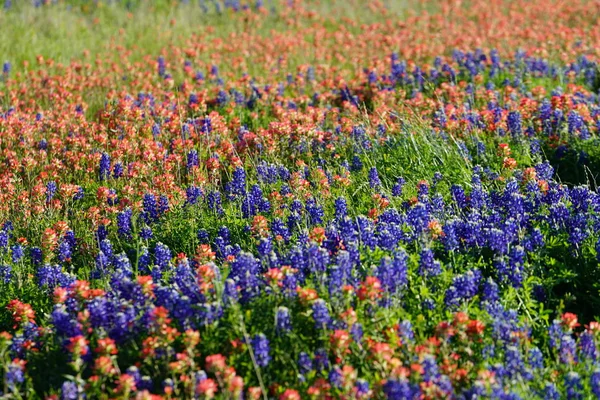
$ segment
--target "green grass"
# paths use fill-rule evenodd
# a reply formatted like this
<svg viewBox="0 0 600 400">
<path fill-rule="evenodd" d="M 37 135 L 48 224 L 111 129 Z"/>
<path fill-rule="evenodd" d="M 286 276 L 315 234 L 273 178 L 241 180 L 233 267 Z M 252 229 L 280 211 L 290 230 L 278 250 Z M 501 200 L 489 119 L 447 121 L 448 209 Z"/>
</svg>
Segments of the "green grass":
<svg viewBox="0 0 600 400">
<path fill-rule="evenodd" d="M 215 38 L 226 38 L 232 33 L 241 33 L 248 29 L 263 35 L 286 30 L 290 28 L 279 12 L 286 7 L 277 3 L 274 12 L 258 27 L 241 23 L 230 9 L 217 14 L 212 3 L 208 2 L 208 14 L 194 0 L 186 4 L 167 0 L 145 1 L 132 1 L 132 6 L 128 9 L 121 4 L 101 2 L 95 4 L 89 1 L 70 0 L 55 5 L 36 8 L 20 3 L 9 10 L 0 10 L 0 59 L 12 62 L 19 71 L 24 61 L 34 63 L 38 55 L 63 63 L 81 59 L 85 50 L 92 55 L 103 54 L 112 49 L 110 44 L 115 43 L 133 51 L 132 61 L 140 61 L 144 55 L 158 55 L 162 49 L 183 43 L 194 34 L 200 34 L 200 40 L 210 41 Z M 357 25 L 381 21 L 381 16 L 371 12 L 357 0 L 353 0 L 353 7 L 343 0 L 307 1 L 307 7 L 326 17 L 325 26 L 334 31 L 345 18 L 355 21 Z M 389 2 L 390 15 L 401 18 L 409 14 L 433 9 L 431 5 L 416 5 L 406 0 Z M 119 60 L 120 54 L 111 54 L 113 60 Z M 207 28 L 214 29 L 214 33 L 208 33 Z M 358 28 L 350 28 L 357 33 Z"/>
</svg>

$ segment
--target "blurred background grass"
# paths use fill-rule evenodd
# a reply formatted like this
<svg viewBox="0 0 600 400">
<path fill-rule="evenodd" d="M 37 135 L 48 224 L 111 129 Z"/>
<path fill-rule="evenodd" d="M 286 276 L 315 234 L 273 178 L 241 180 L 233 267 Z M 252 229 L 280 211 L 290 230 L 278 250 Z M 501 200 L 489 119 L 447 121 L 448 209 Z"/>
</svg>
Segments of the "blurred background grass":
<svg viewBox="0 0 600 400">
<path fill-rule="evenodd" d="M 146 54 L 158 53 L 163 47 L 182 44 L 191 34 L 205 32 L 209 27 L 215 30 L 205 36 L 207 40 L 216 37 L 224 38 L 233 32 L 242 32 L 245 28 L 235 16 L 240 12 L 252 12 L 259 3 L 268 15 L 268 20 L 257 33 L 268 35 L 271 30 L 279 31 L 290 28 L 281 14 L 293 1 L 267 1 L 175 0 L 137 0 L 109 1 L 59 0 L 36 6 L 36 1 L 22 0 L 4 1 L 5 8 L 0 10 L 0 62 L 9 61 L 16 71 L 22 69 L 24 61 L 33 62 L 38 55 L 66 64 L 74 59 L 80 59 L 86 50 L 93 55 L 102 53 L 110 49 L 109 45 L 112 41 L 133 51 L 133 62 Z M 360 0 L 310 0 L 302 2 L 305 7 L 327 16 L 329 22 L 326 27 L 336 29 L 337 24 L 347 18 L 360 24 L 380 21 L 382 16 L 368 11 L 368 2 Z M 435 10 L 435 2 L 401 0 L 397 1 L 388 1 L 385 5 L 391 15 L 401 18 L 411 14 Z"/>
</svg>

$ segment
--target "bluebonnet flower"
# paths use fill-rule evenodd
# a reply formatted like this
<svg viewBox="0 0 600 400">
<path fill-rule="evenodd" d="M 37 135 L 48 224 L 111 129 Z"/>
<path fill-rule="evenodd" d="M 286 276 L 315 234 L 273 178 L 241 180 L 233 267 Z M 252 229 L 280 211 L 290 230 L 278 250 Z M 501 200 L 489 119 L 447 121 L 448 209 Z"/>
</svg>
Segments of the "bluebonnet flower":
<svg viewBox="0 0 600 400">
<path fill-rule="evenodd" d="M 333 388 L 340 388 L 343 382 L 343 375 L 341 369 L 337 366 L 335 366 L 330 370 L 329 375 L 329 382 Z"/>
<path fill-rule="evenodd" d="M 567 219 L 568 242 L 576 249 L 580 247 L 585 239 L 589 236 L 589 232 L 587 228 L 587 217 L 583 214 L 576 214 Z"/>
<path fill-rule="evenodd" d="M 590 378 L 590 386 L 593 394 L 598 398 L 600 398 L 600 369 L 596 369 L 592 374 Z"/>
<path fill-rule="evenodd" d="M 83 388 L 81 388 L 74 382 L 69 381 L 65 381 L 61 387 L 61 400 L 77 400 L 81 398 L 83 394 Z"/>
<path fill-rule="evenodd" d="M 149 223 L 157 221 L 159 217 L 159 211 L 158 204 L 154 195 L 150 193 L 146 193 L 143 197 L 143 210 L 142 217 L 146 223 Z"/>
<path fill-rule="evenodd" d="M 250 253 L 241 252 L 231 265 L 229 273 L 229 278 L 233 279 L 240 288 L 241 300 L 243 302 L 247 302 L 259 294 L 261 289 L 261 280 L 258 276 L 261 268 L 261 263 Z"/>
<path fill-rule="evenodd" d="M 164 77 L 166 74 L 166 64 L 165 60 L 163 56 L 159 56 L 157 60 L 157 70 L 158 74 L 160 77 Z"/>
<path fill-rule="evenodd" d="M 77 191 L 73 197 L 73 200 L 78 201 L 78 200 L 82 200 L 84 196 L 84 190 L 82 187 L 78 187 Z"/>
<path fill-rule="evenodd" d="M 381 183 L 378 172 L 376 167 L 372 167 L 369 171 L 369 180 L 370 186 L 372 189 L 376 189 L 381 187 Z"/>
<path fill-rule="evenodd" d="M 471 161 L 472 160 L 472 156 L 467 146 L 461 139 L 456 142 L 459 152 L 464 159 L 467 160 Z"/>
<path fill-rule="evenodd" d="M 361 378 L 358 378 L 355 384 L 356 395 L 357 394 L 359 398 L 366 397 L 369 395 L 370 391 L 370 387 L 369 382 Z"/>
<path fill-rule="evenodd" d="M 38 284 L 42 287 L 46 286 L 51 290 L 58 286 L 64 287 L 68 286 L 75 281 L 74 277 L 68 274 L 62 272 L 62 268 L 57 265 L 50 265 L 46 264 L 37 271 Z"/>
<path fill-rule="evenodd" d="M 439 374 L 437 365 L 436 361 L 434 357 L 430 355 L 426 355 L 422 362 L 423 372 L 423 382 L 432 382 L 438 379 Z"/>
<path fill-rule="evenodd" d="M 510 132 L 511 132 L 513 136 L 520 136 L 522 133 L 522 120 L 520 112 L 516 111 L 510 111 L 507 117 L 507 126 Z"/>
<path fill-rule="evenodd" d="M 281 333 L 289 332 L 292 328 L 291 323 L 290 313 L 288 308 L 282 306 L 277 309 L 276 318 L 275 316 L 276 322 L 276 330 Z"/>
<path fill-rule="evenodd" d="M 442 230 L 444 234 L 441 240 L 444 246 L 447 251 L 454 251 L 458 249 L 459 245 L 459 239 L 457 231 L 457 227 L 460 225 L 460 221 L 456 220 L 452 220 L 454 221 L 449 221 L 443 226 Z"/>
<path fill-rule="evenodd" d="M 414 333 L 413 329 L 412 324 L 409 320 L 403 320 L 398 326 L 398 331 L 403 343 L 412 343 L 414 340 Z"/>
<path fill-rule="evenodd" d="M 0 265 L 0 280 L 5 284 L 7 284 L 11 282 L 12 276 L 12 267 L 8 265 Z"/>
<path fill-rule="evenodd" d="M 30 250 L 30 256 L 32 264 L 36 266 L 41 264 L 43 255 L 42 256 L 42 251 L 40 248 L 36 247 L 32 247 Z"/>
<path fill-rule="evenodd" d="M 544 367 L 543 355 L 539 348 L 537 347 L 532 347 L 529 351 L 528 361 L 530 366 L 535 369 L 540 369 Z"/>
<path fill-rule="evenodd" d="M 443 107 L 440 107 L 439 109 L 434 112 L 434 114 L 433 119 L 436 125 L 437 126 L 441 128 L 445 128 L 447 123 L 447 117 L 445 111 Z"/>
<path fill-rule="evenodd" d="M 452 284 L 446 292 L 445 297 L 445 305 L 450 308 L 458 306 L 461 302 L 469 300 L 477 294 L 479 290 L 479 285 L 481 278 L 481 272 L 477 269 L 473 269 L 462 275 L 459 275 L 453 278 Z"/>
<path fill-rule="evenodd" d="M 161 195 L 158 202 L 158 211 L 160 215 L 161 215 L 169 211 L 169 201 L 166 195 Z"/>
<path fill-rule="evenodd" d="M 504 260 L 498 260 L 494 263 L 500 280 L 506 282 L 510 283 L 512 287 L 518 288 L 522 287 L 522 283 L 524 278 L 523 273 L 525 258 L 525 252 L 523 247 L 519 246 L 515 246 L 510 251 L 507 264 Z"/>
<path fill-rule="evenodd" d="M 100 278 L 104 276 L 108 273 L 108 269 L 112 264 L 112 260 L 103 252 L 101 250 L 95 258 L 95 269 L 93 274 L 95 278 Z"/>
<path fill-rule="evenodd" d="M 199 104 L 198 95 L 194 93 L 191 93 L 189 97 L 188 104 L 189 106 L 193 106 Z M 186 63 L 189 63 L 189 61 L 186 61 Z M 191 66 L 190 64 L 189 66 Z"/>
<path fill-rule="evenodd" d="M 384 223 L 388 224 L 392 224 L 401 225 L 404 221 L 404 217 L 399 213 L 397 209 L 393 208 L 388 208 L 381 214 L 378 220 Z"/>
<path fill-rule="evenodd" d="M 51 181 L 47 183 L 46 188 L 46 202 L 49 203 L 53 198 L 57 190 L 57 185 L 55 181 Z"/>
<path fill-rule="evenodd" d="M 3 63 L 3 69 L 2 71 L 5 76 L 7 76 L 10 74 L 12 67 L 11 63 L 7 61 Z M 5 4 L 5 9 L 11 8 L 10 7 L 11 2 L 6 0 Z"/>
<path fill-rule="evenodd" d="M 102 153 L 100 160 L 99 167 L 99 176 L 101 181 L 106 180 L 110 177 L 110 171 L 111 161 L 110 156 L 106 153 Z"/>
<path fill-rule="evenodd" d="M 246 192 L 246 174 L 244 168 L 239 167 L 234 170 L 232 179 L 227 186 L 229 192 L 233 194 L 242 195 Z"/>
<path fill-rule="evenodd" d="M 130 262 L 128 258 L 124 252 L 118 254 L 114 257 L 113 264 L 115 268 L 115 271 L 120 273 L 127 277 L 127 278 L 131 278 L 132 273 L 133 273 Z"/>
<path fill-rule="evenodd" d="M 539 106 L 538 111 L 539 118 L 542 123 L 542 128 L 543 126 L 544 133 L 549 134 L 552 126 L 552 105 L 548 99 L 544 99 Z"/>
<path fill-rule="evenodd" d="M 431 310 L 435 309 L 436 305 L 435 300 L 430 298 L 427 298 L 422 301 L 421 306 L 426 310 Z"/>
<path fill-rule="evenodd" d="M 488 233 L 488 244 L 491 250 L 493 250 L 496 254 L 500 255 L 504 255 L 508 252 L 509 240 L 509 236 L 505 232 L 501 230 L 496 228 L 492 228 Z"/>
<path fill-rule="evenodd" d="M 113 167 L 113 178 L 117 179 L 123 176 L 124 170 L 122 163 L 115 163 L 115 164 Z"/>
<path fill-rule="evenodd" d="M 471 388 L 467 389 L 465 392 L 465 398 L 474 399 L 479 398 L 483 398 L 487 394 L 487 390 L 483 383 L 481 382 L 476 381 Z"/>
<path fill-rule="evenodd" d="M 362 341 L 364 333 L 362 324 L 357 322 L 352 325 L 350 329 L 350 332 L 354 342 L 360 344 Z"/>
<path fill-rule="evenodd" d="M 420 252 L 419 273 L 422 276 L 436 276 L 441 273 L 441 269 L 439 261 L 435 260 L 433 251 L 430 249 L 425 249 Z"/>
<path fill-rule="evenodd" d="M 6 248 L 8 245 L 10 235 L 8 231 L 6 229 L 2 229 L 1 231 L 0 229 L 0 248 Z"/>
<path fill-rule="evenodd" d="M 161 243 L 157 243 L 154 252 L 156 263 L 159 267 L 164 268 L 168 267 L 172 259 L 172 255 L 171 251 L 168 246 Z"/>
<path fill-rule="evenodd" d="M 546 292 L 544 286 L 539 284 L 535 284 L 532 289 L 532 294 L 533 298 L 539 302 L 542 302 L 546 300 Z"/>
<path fill-rule="evenodd" d="M 574 339 L 569 335 L 563 335 L 561 338 L 560 343 L 559 356 L 561 363 L 566 364 L 570 364 L 577 361 L 576 350 L 576 343 Z"/>
<path fill-rule="evenodd" d="M 66 305 L 62 304 L 56 304 L 50 316 L 50 319 L 58 334 L 62 335 L 66 337 L 73 337 L 78 335 L 81 333 L 81 329 L 76 317 L 69 314 Z M 94 311 L 94 307 L 90 308 L 91 313 Z M 92 319 L 92 324 L 94 321 Z"/>
<path fill-rule="evenodd" d="M 539 228 L 534 228 L 531 232 L 524 245 L 525 249 L 529 251 L 533 251 L 544 246 L 545 243 L 543 234 Z"/>
<path fill-rule="evenodd" d="M 253 185 L 249 193 L 244 196 L 242 204 L 242 210 L 244 217 L 249 217 L 254 215 L 260 212 L 267 213 L 270 209 L 270 203 L 268 199 L 262 195 L 263 193 L 259 185 Z"/>
<path fill-rule="evenodd" d="M 271 359 L 269 352 L 269 342 L 265 335 L 261 333 L 257 335 L 253 338 L 251 342 L 256 362 L 260 367 L 266 367 L 269 363 Z"/>
<path fill-rule="evenodd" d="M 147 240 L 151 239 L 153 236 L 153 232 L 151 228 L 147 226 L 144 226 L 140 231 L 140 238 Z"/>
<path fill-rule="evenodd" d="M 11 258 L 13 263 L 18 263 L 24 256 L 24 250 L 22 246 L 18 244 L 11 246 Z"/>
<path fill-rule="evenodd" d="M 138 368 L 134 366 L 130 366 L 126 371 L 126 373 L 134 378 L 136 385 L 136 390 L 149 390 L 153 387 L 150 377 L 146 376 L 142 376 Z M 198 371 L 196 377 L 197 384 L 201 381 L 201 375 L 203 374 L 205 375 L 204 371 Z"/>
<path fill-rule="evenodd" d="M 347 216 L 347 203 L 345 198 L 343 197 L 338 197 L 335 201 L 335 217 L 338 219 L 342 219 Z"/>
<path fill-rule="evenodd" d="M 297 199 L 296 199 L 292 201 L 289 208 L 291 212 L 297 213 L 301 214 L 304 208 L 301 201 Z"/>
<path fill-rule="evenodd" d="M 155 139 L 158 135 L 160 135 L 161 131 L 160 125 L 158 123 L 154 123 L 152 127 L 152 134 Z"/>
<path fill-rule="evenodd" d="M 522 355 L 519 349 L 515 346 L 510 345 L 506 348 L 504 356 L 505 357 L 504 364 L 506 370 L 507 376 L 515 380 L 518 376 L 522 375 L 526 368 Z"/>
<path fill-rule="evenodd" d="M 70 243 L 66 240 L 62 240 L 59 245 L 58 248 L 58 257 L 61 262 L 70 262 L 72 257 L 72 251 Z"/>
<path fill-rule="evenodd" d="M 547 382 L 544 388 L 544 400 L 558 400 L 561 398 L 560 394 L 558 390 L 554 384 L 550 382 Z"/>
<path fill-rule="evenodd" d="M 450 189 L 453 199 L 457 206 L 459 210 L 464 210 L 467 206 L 467 200 L 466 195 L 463 188 L 459 185 L 452 185 Z"/>
<path fill-rule="evenodd" d="M 433 176 L 432 179 L 433 186 L 436 187 L 438 183 L 442 181 L 443 177 L 442 173 L 438 171 L 436 171 Z"/>
<path fill-rule="evenodd" d="M 373 222 L 363 215 L 359 215 L 356 219 L 357 230 L 361 241 L 364 245 L 374 250 L 377 243 L 377 239 L 375 236 Z"/>
<path fill-rule="evenodd" d="M 288 242 L 291 238 L 291 234 L 288 228 L 284 222 L 280 219 L 279 218 L 275 218 L 271 223 L 271 230 L 274 236 L 276 237 L 280 237 L 286 242 Z"/>
<path fill-rule="evenodd" d="M 547 160 L 543 163 L 535 165 L 535 167 L 536 173 L 539 179 L 545 180 L 547 181 L 552 179 L 554 173 L 554 169 L 553 168 Z"/>
<path fill-rule="evenodd" d="M 340 293 L 342 287 L 343 287 L 345 279 L 344 272 L 339 266 L 335 265 L 329 269 L 328 274 L 328 281 L 329 293 L 331 297 L 335 297 L 336 294 Z"/>
<path fill-rule="evenodd" d="M 109 239 L 104 239 L 100 241 L 99 246 L 100 251 L 110 260 L 112 260 L 113 256 L 113 252 L 112 245 Z"/>
<path fill-rule="evenodd" d="M 320 348 L 315 351 L 314 356 L 313 364 L 316 369 L 317 370 L 321 372 L 329 368 L 329 360 L 327 350 L 323 348 Z"/>
<path fill-rule="evenodd" d="M 495 345 L 491 344 L 483 347 L 482 352 L 483 359 L 487 361 L 490 360 L 495 357 L 496 351 Z"/>
<path fill-rule="evenodd" d="M 402 195 L 402 190 L 405 183 L 405 182 L 404 178 L 400 177 L 399 177 L 396 182 L 392 188 L 392 195 L 396 197 L 398 197 Z"/>
<path fill-rule="evenodd" d="M 204 195 L 202 191 L 199 187 L 192 185 L 186 189 L 186 200 L 187 204 L 193 205 L 197 203 L 199 198 L 200 198 Z"/>
<path fill-rule="evenodd" d="M 550 214 L 548 218 L 551 228 L 555 230 L 559 230 L 565 227 L 565 225 L 568 220 L 570 216 L 570 212 L 564 203 L 560 203 L 556 204 L 552 204 L 549 208 Z"/>
<path fill-rule="evenodd" d="M 282 290 L 284 295 L 288 298 L 292 298 L 296 296 L 297 294 L 296 292 L 298 279 L 296 275 L 297 274 L 291 274 L 291 273 L 285 275 L 282 282 Z"/>
<path fill-rule="evenodd" d="M 331 318 L 327 306 L 326 302 L 322 299 L 318 299 L 313 302 L 312 308 L 313 318 L 315 322 L 315 326 L 319 329 L 326 329 L 330 326 L 331 322 Z"/>
<path fill-rule="evenodd" d="M 6 385 L 11 391 L 15 390 L 16 386 L 24 382 L 25 378 L 24 374 L 23 369 L 19 363 L 11 362 L 8 367 L 4 379 Z"/>
<path fill-rule="evenodd" d="M 207 134 L 212 132 L 213 128 L 211 118 L 207 116 L 201 119 L 201 124 L 200 131 Z M 228 98 L 227 93 L 221 90 L 218 94 L 217 99 L 217 101 L 221 104 L 225 104 L 228 100 Z"/>
<path fill-rule="evenodd" d="M 319 275 L 323 274 L 326 270 L 329 263 L 329 253 L 326 249 L 315 244 L 312 244 L 308 249 L 307 256 L 308 266 L 311 272 Z"/>
<path fill-rule="evenodd" d="M 195 167 L 199 166 L 199 161 L 198 152 L 194 149 L 193 149 L 188 152 L 187 157 L 187 168 L 188 172 L 192 170 Z"/>
<path fill-rule="evenodd" d="M 323 222 L 324 213 L 323 208 L 319 206 L 313 198 L 309 198 L 306 202 L 306 210 L 308 214 L 311 225 L 317 225 Z"/>
<path fill-rule="evenodd" d="M 406 215 L 406 221 L 410 228 L 411 227 L 413 231 L 413 235 L 416 236 L 422 232 L 426 229 L 430 218 L 428 210 L 426 205 L 421 202 L 419 202 L 409 209 Z"/>
<path fill-rule="evenodd" d="M 554 320 L 552 324 L 549 326 L 548 331 L 549 343 L 551 348 L 553 349 L 557 349 L 560 344 L 561 339 L 563 335 L 563 330 L 561 326 L 561 322 L 558 320 Z"/>
<path fill-rule="evenodd" d="M 410 399 L 419 398 L 420 394 L 418 387 L 414 387 L 404 378 L 400 378 L 398 379 L 388 379 L 383 387 L 383 391 L 387 399 Z"/>
<path fill-rule="evenodd" d="M 363 164 L 359 156 L 354 156 L 352 160 L 351 167 L 350 167 L 352 172 L 357 172 L 362 170 L 363 166 Z"/>
<path fill-rule="evenodd" d="M 564 381 L 565 379 L 566 398 L 570 400 L 581 399 L 584 397 L 582 392 L 583 388 L 580 375 L 574 371 L 569 371 L 565 376 Z"/>
<path fill-rule="evenodd" d="M 278 166 L 278 171 L 279 177 L 281 181 L 286 182 L 290 180 L 291 178 L 291 174 L 289 170 L 289 169 L 282 165 Z M 285 184 L 281 186 L 283 190 L 284 185 L 285 186 L 289 188 L 289 185 Z"/>
<path fill-rule="evenodd" d="M 396 294 L 399 290 L 407 285 L 408 281 L 407 253 L 404 250 L 400 249 L 393 254 L 393 259 L 385 258 L 381 260 L 380 265 L 377 269 L 376 274 L 384 289 L 391 294 Z"/>
<path fill-rule="evenodd" d="M 262 161 L 257 165 L 256 169 L 259 181 L 265 183 L 271 184 L 277 182 L 281 175 L 286 177 L 286 170 L 288 175 L 289 173 L 285 167 L 279 167 L 273 164 L 269 164 L 264 161 Z"/>
<path fill-rule="evenodd" d="M 575 110 L 571 110 L 567 118 L 568 126 L 568 130 L 569 134 L 579 133 L 582 139 L 587 139 L 588 135 L 587 127 L 583 119 Z"/>
<path fill-rule="evenodd" d="M 199 229 L 197 233 L 197 237 L 200 243 L 204 244 L 208 244 L 210 240 L 209 234 L 206 230 L 201 228 L 202 229 Z"/>
<path fill-rule="evenodd" d="M 537 139 L 532 139 L 530 145 L 530 153 L 533 155 L 537 155 L 541 153 L 541 144 L 539 140 Z"/>
<path fill-rule="evenodd" d="M 595 343 L 594 335 L 588 331 L 581 332 L 579 339 L 579 344 L 581 351 L 582 355 L 592 361 L 596 361 L 598 357 L 598 350 Z"/>
<path fill-rule="evenodd" d="M 427 200 L 429 193 L 430 190 L 428 182 L 424 181 L 422 181 L 417 184 L 418 197 L 419 201 L 423 203 L 427 203 Z"/>
<path fill-rule="evenodd" d="M 119 235 L 124 238 L 129 239 L 131 238 L 132 230 L 132 211 L 129 207 L 124 210 L 117 215 L 117 230 Z"/>
<path fill-rule="evenodd" d="M 313 370 L 313 362 L 310 356 L 306 353 L 302 351 L 299 355 L 298 362 L 298 366 L 301 374 L 306 374 Z"/>
</svg>

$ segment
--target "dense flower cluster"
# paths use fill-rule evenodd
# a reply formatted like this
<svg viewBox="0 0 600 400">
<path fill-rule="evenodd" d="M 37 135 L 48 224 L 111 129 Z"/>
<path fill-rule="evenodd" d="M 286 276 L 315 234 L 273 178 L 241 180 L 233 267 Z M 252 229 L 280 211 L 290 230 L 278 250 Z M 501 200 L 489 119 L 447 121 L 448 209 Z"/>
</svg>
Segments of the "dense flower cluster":
<svg viewBox="0 0 600 400">
<path fill-rule="evenodd" d="M 157 53 L 136 60 L 127 48 L 112 48 L 65 65 L 41 56 L 31 65 L 4 63 L 0 82 L 0 299 L 1 392 L 6 398 L 124 398 L 433 399 L 600 398 L 600 327 L 595 310 L 600 306 L 600 194 L 595 178 L 600 167 L 599 31 L 588 1 L 548 4 L 515 0 L 503 5 L 475 0 L 468 5 L 428 2 L 430 11 L 400 18 L 387 2 L 369 2 L 358 15 L 339 17 L 312 1 L 170 2 L 174 10 L 199 8 L 224 26 L 198 26 L 198 32 Z M 81 12 L 59 2 L 35 2 L 42 12 Z M 139 2 L 94 3 L 120 13 L 134 13 Z M 6 1 L 4 13 L 25 12 Z"/>
</svg>

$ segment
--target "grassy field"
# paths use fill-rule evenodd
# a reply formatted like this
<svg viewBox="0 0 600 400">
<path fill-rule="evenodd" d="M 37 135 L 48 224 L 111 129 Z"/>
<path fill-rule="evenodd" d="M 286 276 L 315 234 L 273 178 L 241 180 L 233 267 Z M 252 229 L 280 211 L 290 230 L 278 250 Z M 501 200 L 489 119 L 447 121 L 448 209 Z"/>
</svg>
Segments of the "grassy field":
<svg viewBox="0 0 600 400">
<path fill-rule="evenodd" d="M 600 90 L 598 6 L 589 2 L 457 1 L 78 1 L 13 2 L 0 11 L 0 146 L 0 373 L 2 398 L 122 398 L 434 399 L 599 398 L 600 220 L 599 170 Z"/>
</svg>

